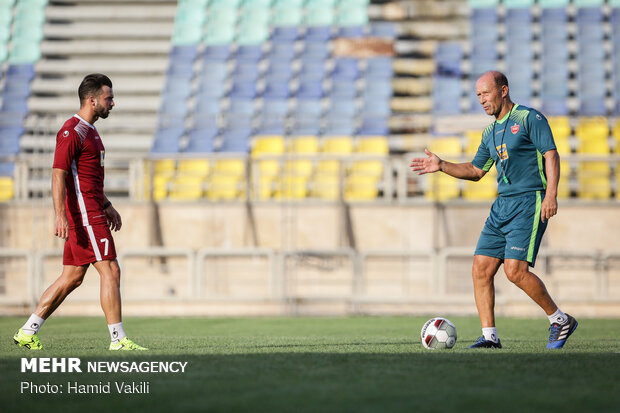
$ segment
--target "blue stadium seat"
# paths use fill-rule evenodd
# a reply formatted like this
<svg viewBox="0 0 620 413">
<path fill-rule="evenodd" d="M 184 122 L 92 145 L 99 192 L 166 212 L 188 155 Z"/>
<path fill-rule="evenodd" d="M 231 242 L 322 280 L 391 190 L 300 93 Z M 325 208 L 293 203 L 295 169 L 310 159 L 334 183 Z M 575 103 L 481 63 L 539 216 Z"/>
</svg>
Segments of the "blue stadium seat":
<svg viewBox="0 0 620 413">
<path fill-rule="evenodd" d="M 292 44 L 298 39 L 299 35 L 299 31 L 298 27 L 292 26 L 288 27 L 274 27 L 271 38 L 271 41 L 275 43 L 287 43 Z"/>
<path fill-rule="evenodd" d="M 189 131 L 188 136 L 188 141 L 187 145 L 185 149 L 186 152 L 201 153 L 206 153 L 214 151 L 214 139 L 218 134 L 218 129 L 213 127 L 209 128 L 193 129 Z"/>
<path fill-rule="evenodd" d="M 330 92 L 330 96 L 338 98 L 355 98 L 357 95 L 357 89 L 355 80 L 347 80 L 343 79 L 339 80 L 334 79 L 334 81 L 332 84 Z"/>
<path fill-rule="evenodd" d="M 247 129 L 243 129 L 231 130 L 230 129 L 225 131 L 222 135 L 222 141 L 221 145 L 217 150 L 217 152 L 239 152 L 246 153 L 249 149 L 249 139 L 251 135 L 251 131 Z"/>
<path fill-rule="evenodd" d="M 220 113 L 220 103 L 219 98 L 213 98 L 209 99 L 207 96 L 199 95 L 194 110 L 195 116 L 196 114 L 211 115 L 216 115 Z"/>
<path fill-rule="evenodd" d="M 382 37 L 387 38 L 394 39 L 398 37 L 398 32 L 396 24 L 392 22 L 372 22 L 370 25 L 370 36 L 375 37 Z"/>
<path fill-rule="evenodd" d="M 262 45 L 243 45 L 238 47 L 235 56 L 238 62 L 240 61 L 244 61 L 257 63 L 262 58 L 263 54 Z"/>
<path fill-rule="evenodd" d="M 334 58 L 334 68 L 331 77 L 335 80 L 353 80 L 358 78 L 359 76 L 358 59 L 352 58 Z"/>
<path fill-rule="evenodd" d="M 306 30 L 305 38 L 306 42 L 313 42 L 322 43 L 326 42 L 330 40 L 332 36 L 332 31 L 331 27 L 327 26 L 309 26 Z"/>
<path fill-rule="evenodd" d="M 369 117 L 364 116 L 362 119 L 362 123 L 360 128 L 357 132 L 358 135 L 384 136 L 389 134 L 389 129 L 388 118 L 386 117 L 375 116 L 373 117 L 367 116 Z"/>
<path fill-rule="evenodd" d="M 218 61 L 223 62 L 229 59 L 231 55 L 231 50 L 229 45 L 212 45 L 205 47 L 202 55 L 202 59 L 206 62 L 211 61 Z"/>
<path fill-rule="evenodd" d="M 294 58 L 296 54 L 294 43 L 273 43 L 271 49 L 269 50 L 268 57 L 270 61 L 291 62 Z"/>
<path fill-rule="evenodd" d="M 22 125 L 24 118 L 25 114 L 12 112 L 0 111 L 0 128 L 14 127 L 18 127 Z"/>
<path fill-rule="evenodd" d="M 193 62 L 198 56 L 198 49 L 196 45 L 176 45 L 172 47 L 169 57 L 171 61 L 176 61 Z"/>
<path fill-rule="evenodd" d="M 346 116 L 353 116 L 357 113 L 356 107 L 356 103 L 355 98 L 339 97 L 332 97 L 329 101 L 329 106 L 328 113 L 338 114 Z"/>
<path fill-rule="evenodd" d="M 360 38 L 364 37 L 364 27 L 362 26 L 346 26 L 344 27 L 339 27 L 338 30 L 338 37 L 347 38 Z"/>
<path fill-rule="evenodd" d="M 393 62 L 392 58 L 388 57 L 375 57 L 366 59 L 366 68 L 364 72 L 364 76 L 367 80 L 374 79 L 389 79 L 390 81 L 393 76 Z"/>
<path fill-rule="evenodd" d="M 15 164 L 12 162 L 0 162 L 0 176 L 13 176 L 15 167 Z"/>
<path fill-rule="evenodd" d="M 34 65 L 30 64 L 12 64 L 7 67 L 6 74 L 7 79 L 15 79 L 19 78 L 26 79 L 29 81 L 33 80 L 35 75 Z"/>
<path fill-rule="evenodd" d="M 438 44 L 434 56 L 436 64 L 436 72 L 438 75 L 453 76 L 460 76 L 462 72 L 461 69 L 461 62 L 463 55 L 461 44 L 456 42 L 443 42 Z"/>
</svg>

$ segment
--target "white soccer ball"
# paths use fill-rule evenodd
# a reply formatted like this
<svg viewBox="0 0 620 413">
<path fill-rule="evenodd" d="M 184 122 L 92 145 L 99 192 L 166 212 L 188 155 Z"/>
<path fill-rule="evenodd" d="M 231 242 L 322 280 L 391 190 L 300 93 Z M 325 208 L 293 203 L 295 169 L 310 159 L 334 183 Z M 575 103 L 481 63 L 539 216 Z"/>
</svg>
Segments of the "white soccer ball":
<svg viewBox="0 0 620 413">
<path fill-rule="evenodd" d="M 427 321 L 423 326 L 421 332 L 421 342 L 426 349 L 448 349 L 453 348 L 457 340 L 457 331 L 455 325 L 447 319 L 440 317 L 436 317 Z"/>
</svg>

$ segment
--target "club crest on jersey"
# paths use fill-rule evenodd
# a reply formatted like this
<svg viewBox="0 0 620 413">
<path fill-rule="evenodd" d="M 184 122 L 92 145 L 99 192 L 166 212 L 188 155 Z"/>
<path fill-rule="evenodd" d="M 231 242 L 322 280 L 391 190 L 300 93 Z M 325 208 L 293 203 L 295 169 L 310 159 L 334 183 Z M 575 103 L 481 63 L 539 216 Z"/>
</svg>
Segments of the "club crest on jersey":
<svg viewBox="0 0 620 413">
<path fill-rule="evenodd" d="M 512 127 L 511 125 L 511 130 L 512 134 L 516 134 L 519 130 L 520 129 L 520 125 L 516 124 L 515 123 Z"/>
<path fill-rule="evenodd" d="M 62 135 L 64 137 L 68 137 L 69 135 L 69 131 L 67 130 L 65 130 Z"/>
<path fill-rule="evenodd" d="M 496 147 L 496 149 L 498 156 L 501 160 L 505 160 L 509 158 L 507 150 L 506 144 L 502 144 L 502 145 Z"/>
</svg>

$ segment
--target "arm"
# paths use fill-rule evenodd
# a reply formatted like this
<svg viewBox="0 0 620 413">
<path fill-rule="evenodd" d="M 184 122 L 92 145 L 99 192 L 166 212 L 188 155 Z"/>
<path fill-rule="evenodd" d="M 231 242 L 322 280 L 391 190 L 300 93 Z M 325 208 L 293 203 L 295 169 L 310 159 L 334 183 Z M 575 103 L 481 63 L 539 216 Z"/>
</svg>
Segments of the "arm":
<svg viewBox="0 0 620 413">
<path fill-rule="evenodd" d="M 410 165 L 413 171 L 417 171 L 419 175 L 441 171 L 455 178 L 477 181 L 481 179 L 486 173 L 485 171 L 474 166 L 471 162 L 463 163 L 454 163 L 442 160 L 436 155 L 431 152 L 427 149 L 424 150 L 427 155 L 427 158 L 413 158 Z"/>
<path fill-rule="evenodd" d="M 65 182 L 65 178 L 67 174 L 67 171 L 53 167 L 52 174 L 52 195 L 55 214 L 55 235 L 67 241 L 69 234 L 69 227 L 66 215 L 65 196 L 65 191 L 66 187 Z"/>
<path fill-rule="evenodd" d="M 105 194 L 104 196 L 104 206 L 107 206 L 103 210 L 106 216 L 110 229 L 116 231 L 120 230 L 122 225 L 121 215 L 117 212 Z"/>
<path fill-rule="evenodd" d="M 547 182 L 546 194 L 541 206 L 541 221 L 543 222 L 557 214 L 557 192 L 560 174 L 560 158 L 557 150 L 553 149 L 548 151 L 543 155 L 545 159 L 545 171 Z"/>
</svg>

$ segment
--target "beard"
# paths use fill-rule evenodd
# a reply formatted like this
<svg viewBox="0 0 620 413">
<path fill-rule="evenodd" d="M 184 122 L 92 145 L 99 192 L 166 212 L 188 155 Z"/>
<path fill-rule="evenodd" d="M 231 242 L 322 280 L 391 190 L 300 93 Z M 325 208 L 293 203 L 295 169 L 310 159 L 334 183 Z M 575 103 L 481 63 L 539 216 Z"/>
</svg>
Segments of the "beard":
<svg viewBox="0 0 620 413">
<path fill-rule="evenodd" d="M 97 103 L 94 109 L 94 111 L 95 115 L 99 118 L 103 118 L 104 119 L 108 117 L 110 111 L 103 106 L 98 103 Z"/>
</svg>

